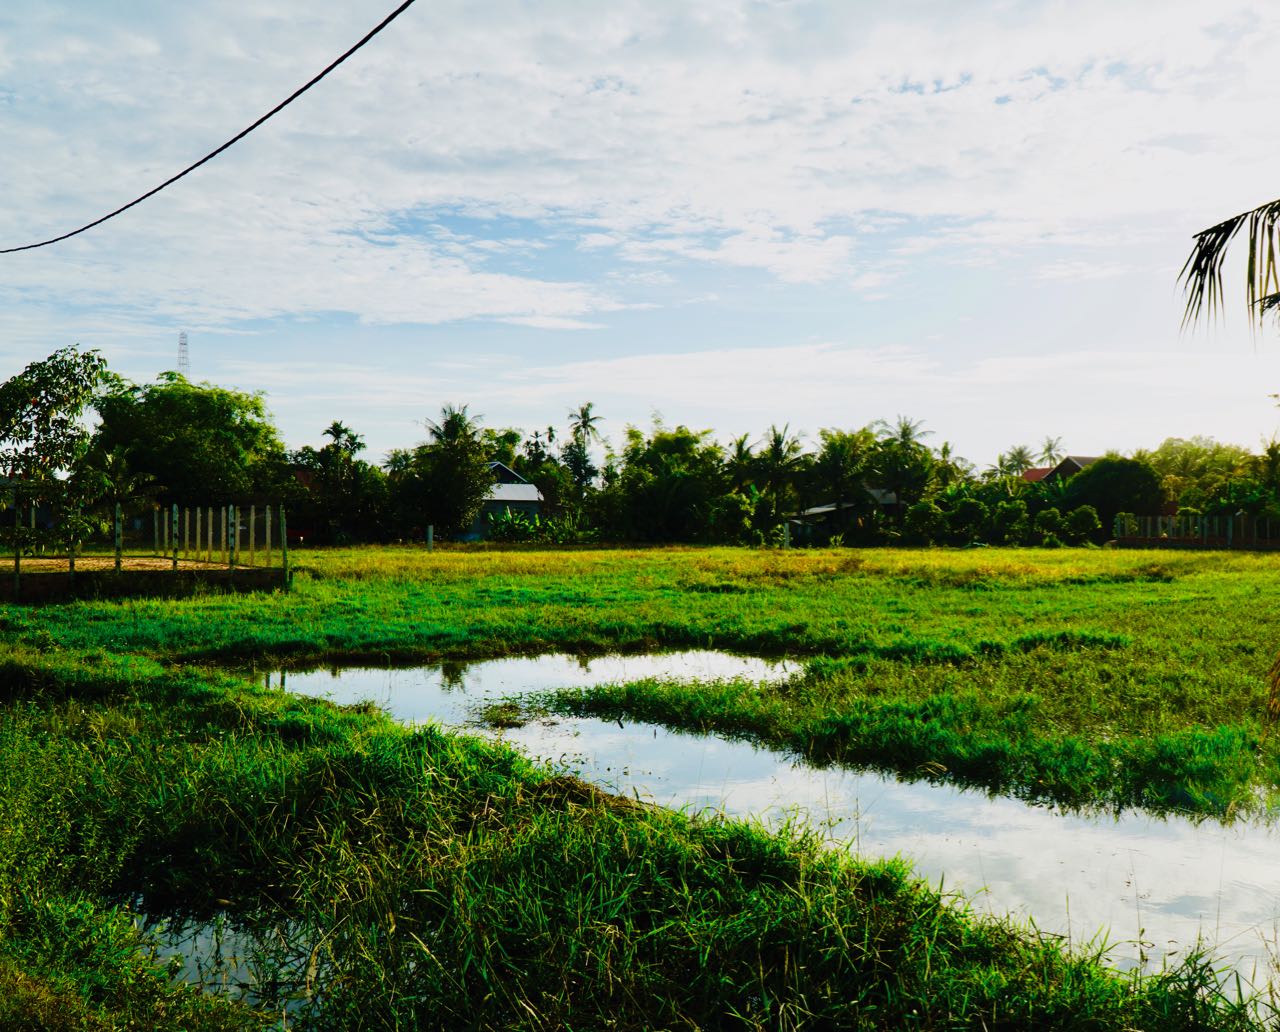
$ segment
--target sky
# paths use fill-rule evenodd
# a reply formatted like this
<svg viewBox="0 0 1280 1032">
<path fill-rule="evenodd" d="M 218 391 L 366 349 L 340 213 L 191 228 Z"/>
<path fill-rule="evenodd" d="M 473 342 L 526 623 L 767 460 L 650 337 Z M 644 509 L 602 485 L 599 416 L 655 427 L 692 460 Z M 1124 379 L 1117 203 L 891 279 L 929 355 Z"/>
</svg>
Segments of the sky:
<svg viewBox="0 0 1280 1032">
<path fill-rule="evenodd" d="M 61 245 L 0 257 L 0 380 L 69 343 L 102 350 L 113 369 L 140 383 L 176 366 L 178 332 L 188 332 L 192 378 L 263 393 L 289 447 L 316 444 L 335 418 L 365 437 L 370 460 L 419 441 L 444 404 L 465 404 L 491 427 L 565 427 L 570 410 L 591 401 L 615 444 L 627 425 L 683 424 L 725 440 L 784 424 L 813 444 L 820 429 L 910 417 L 981 467 L 1012 446 L 1057 437 L 1072 454 L 1153 447 L 1166 437 L 1200 434 L 1255 448 L 1280 431 L 1280 326 L 1252 330 L 1243 310 L 1243 270 L 1229 266 L 1227 316 L 1184 332 L 1178 274 L 1196 231 L 1280 195 L 1273 103 L 1280 92 L 1280 4 L 1200 1 L 743 0 L 572 2 L 423 0 L 301 100 L 209 165 L 116 220 Z M 223 142 L 327 65 L 395 5 L 351 0 L 6 1 L 0 15 L 0 249 L 48 238 L 114 209 Z"/>
</svg>

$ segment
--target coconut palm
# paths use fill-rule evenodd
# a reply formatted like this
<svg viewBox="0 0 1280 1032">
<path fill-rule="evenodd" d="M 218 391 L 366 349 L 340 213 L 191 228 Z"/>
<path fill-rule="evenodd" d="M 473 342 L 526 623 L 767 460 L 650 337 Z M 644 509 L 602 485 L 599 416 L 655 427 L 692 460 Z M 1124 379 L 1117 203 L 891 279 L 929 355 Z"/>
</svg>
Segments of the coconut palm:
<svg viewBox="0 0 1280 1032">
<path fill-rule="evenodd" d="M 1017 445 L 997 458 L 997 467 L 1003 475 L 1017 476 L 1034 467 L 1035 461 L 1030 448 L 1024 445 Z"/>
<path fill-rule="evenodd" d="M 1224 292 L 1222 271 L 1229 246 L 1242 229 L 1247 227 L 1248 245 L 1246 276 L 1246 304 L 1250 317 L 1261 321 L 1268 312 L 1280 312 L 1280 267 L 1276 253 L 1280 243 L 1280 200 L 1274 200 L 1249 211 L 1241 213 L 1196 234 L 1194 247 L 1179 276 L 1186 294 L 1184 326 L 1196 322 L 1204 312 L 1210 316 L 1221 310 Z"/>
<path fill-rule="evenodd" d="M 1037 458 L 1047 466 L 1056 466 L 1064 457 L 1062 450 L 1062 439 L 1058 437 L 1046 436 L 1042 444 Z"/>
<path fill-rule="evenodd" d="M 570 432 L 573 439 L 581 442 L 585 445 L 593 441 L 599 442 L 603 439 L 595 424 L 603 421 L 603 417 L 592 413 L 594 403 L 588 402 L 569 413 L 570 427 Z"/>
</svg>

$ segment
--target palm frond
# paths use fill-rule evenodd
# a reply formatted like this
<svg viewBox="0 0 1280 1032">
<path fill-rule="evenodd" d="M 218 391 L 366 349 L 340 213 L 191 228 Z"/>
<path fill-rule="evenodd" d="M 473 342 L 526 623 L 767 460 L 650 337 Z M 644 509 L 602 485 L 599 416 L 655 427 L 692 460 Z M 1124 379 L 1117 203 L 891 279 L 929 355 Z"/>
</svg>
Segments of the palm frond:
<svg viewBox="0 0 1280 1032">
<path fill-rule="evenodd" d="M 1246 226 L 1248 240 L 1246 304 L 1252 318 L 1261 319 L 1268 311 L 1280 311 L 1280 266 L 1277 262 L 1277 230 L 1280 223 L 1280 198 L 1237 215 L 1196 234 L 1193 249 L 1178 277 L 1187 297 L 1183 325 L 1188 326 L 1198 321 L 1203 313 L 1211 317 L 1222 311 L 1224 294 L 1223 269 L 1229 245 Z"/>
</svg>

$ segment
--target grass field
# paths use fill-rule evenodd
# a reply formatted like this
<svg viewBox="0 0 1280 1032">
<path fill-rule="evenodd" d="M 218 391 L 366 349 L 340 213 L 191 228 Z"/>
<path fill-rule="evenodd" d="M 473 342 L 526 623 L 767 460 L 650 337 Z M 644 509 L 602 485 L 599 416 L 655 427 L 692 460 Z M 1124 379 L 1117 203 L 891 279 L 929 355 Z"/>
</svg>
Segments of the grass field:
<svg viewBox="0 0 1280 1032">
<path fill-rule="evenodd" d="M 485 1027 L 1254 1028 L 1259 1016 L 1215 990 L 1214 973 L 1196 957 L 1161 979 L 1125 978 L 1013 927 L 981 920 L 913 880 L 901 865 L 833 855 L 806 839 L 628 805 L 489 745 L 428 730 L 410 733 L 379 716 L 263 692 L 214 666 L 221 662 L 411 661 L 545 652 L 711 647 L 808 659 L 808 673 L 780 686 L 639 684 L 554 699 L 555 705 L 723 730 L 787 745 L 825 760 L 869 765 L 1081 805 L 1173 806 L 1221 815 L 1251 804 L 1280 780 L 1274 741 L 1265 735 L 1266 675 L 1280 638 L 1270 599 L 1278 559 L 1246 555 L 1088 551 L 442 551 L 359 549 L 299 554 L 293 593 L 0 607 L 0 791 L 12 810 L 0 832 L 0 1020 L 18 1028 L 20 1012 L 46 1014 L 45 1027 L 253 1027 L 260 1017 L 172 986 L 140 959 L 131 923 L 116 904 L 134 893 L 195 909 L 279 910 L 315 934 L 327 986 L 308 1022 L 318 1027 Z"/>
</svg>

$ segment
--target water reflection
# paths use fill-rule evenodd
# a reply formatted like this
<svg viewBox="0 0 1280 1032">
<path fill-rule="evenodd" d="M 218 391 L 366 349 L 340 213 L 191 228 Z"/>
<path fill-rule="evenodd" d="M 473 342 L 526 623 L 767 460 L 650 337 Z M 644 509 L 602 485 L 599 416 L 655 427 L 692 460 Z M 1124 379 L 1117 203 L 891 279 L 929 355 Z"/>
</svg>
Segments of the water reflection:
<svg viewBox="0 0 1280 1032">
<path fill-rule="evenodd" d="M 1153 967 L 1182 955 L 1201 938 L 1256 986 L 1272 980 L 1280 947 L 1280 836 L 1272 825 L 1243 821 L 1230 824 L 1140 813 L 1081 815 L 951 786 L 804 764 L 789 756 L 739 741 L 591 718 L 557 717 L 497 731 L 481 729 L 534 757 L 572 769 L 599 786 L 666 805 L 761 819 L 771 824 L 797 819 L 867 856 L 905 856 L 928 881 L 965 892 L 977 908 L 1034 919 L 1038 928 L 1080 945 L 1104 934 L 1117 965 Z M 452 669 L 356 670 L 288 674 L 287 690 L 348 703 L 371 700 L 406 723 L 437 721 L 456 728 L 473 724 L 481 707 L 501 698 L 553 689 L 651 677 L 782 679 L 798 673 L 799 666 L 706 652 L 580 660 L 564 656 L 500 660 Z"/>
<path fill-rule="evenodd" d="M 220 913 L 210 918 L 158 917 L 139 910 L 138 925 L 156 942 L 156 960 L 174 964 L 176 977 L 209 991 L 282 1016 L 282 1027 L 287 1027 L 286 1015 L 296 1015 L 305 1009 L 321 971 L 319 952 L 310 951 L 295 924 L 267 916 L 257 917 L 250 915 L 232 918 Z"/>
</svg>

